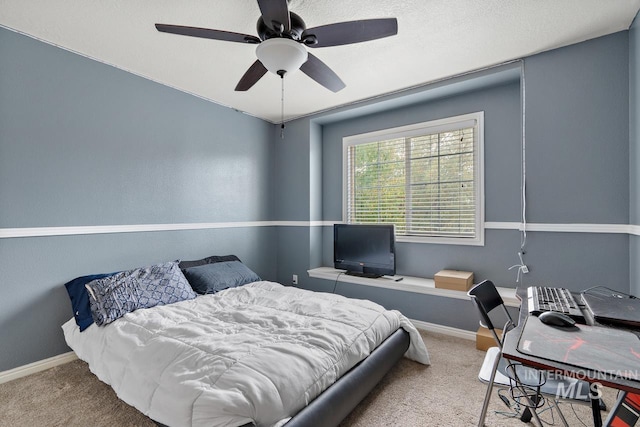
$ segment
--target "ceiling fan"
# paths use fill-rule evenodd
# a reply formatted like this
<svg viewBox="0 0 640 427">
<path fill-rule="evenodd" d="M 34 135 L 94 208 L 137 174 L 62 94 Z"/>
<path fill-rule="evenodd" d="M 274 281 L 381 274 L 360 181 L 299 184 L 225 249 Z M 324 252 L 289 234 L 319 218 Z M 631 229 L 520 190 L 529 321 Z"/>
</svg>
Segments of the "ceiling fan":
<svg viewBox="0 0 640 427">
<path fill-rule="evenodd" d="M 345 84 L 325 63 L 309 52 L 305 47 L 316 48 L 344 45 L 379 39 L 397 34 L 397 18 L 371 19 L 343 22 L 307 28 L 301 17 L 288 10 L 288 0 L 257 0 L 262 15 L 257 20 L 257 36 L 212 29 L 164 24 L 154 24 L 158 31 L 168 33 L 232 42 L 257 44 L 256 53 L 257 59 L 241 78 L 235 89 L 237 91 L 247 91 L 269 70 L 283 78 L 285 74 L 299 69 L 312 79 L 333 92 L 337 92 L 344 88 Z"/>
</svg>

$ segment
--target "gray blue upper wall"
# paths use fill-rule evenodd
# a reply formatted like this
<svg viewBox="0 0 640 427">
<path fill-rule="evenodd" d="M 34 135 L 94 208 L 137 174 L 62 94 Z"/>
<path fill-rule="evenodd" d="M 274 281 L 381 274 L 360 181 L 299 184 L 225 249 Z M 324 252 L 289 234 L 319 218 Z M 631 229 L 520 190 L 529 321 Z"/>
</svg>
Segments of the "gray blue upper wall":
<svg viewBox="0 0 640 427">
<path fill-rule="evenodd" d="M 640 295 L 638 261 L 640 254 L 639 233 L 601 230 L 611 225 L 637 230 L 640 222 L 638 99 L 639 36 L 636 23 L 630 30 L 526 58 L 517 62 L 288 123 L 284 140 L 280 138 L 279 127 L 4 29 L 0 33 L 0 232 L 0 372 L 69 351 L 59 326 L 73 315 L 63 284 L 77 276 L 118 270 L 174 259 L 193 259 L 215 254 L 236 254 L 263 278 L 289 284 L 293 273 L 299 275 L 301 287 L 330 292 L 334 283 L 306 276 L 309 268 L 332 265 L 331 222 L 342 221 L 342 137 L 349 135 L 475 111 L 485 111 L 485 197 L 487 229 L 484 247 L 398 243 L 398 274 L 429 277 L 444 267 L 474 270 L 476 281 L 489 278 L 502 287 L 546 282 L 578 290 L 598 283 Z M 369 298 L 414 319 L 474 331 L 478 320 L 468 301 L 341 283 L 336 292 L 359 298 Z M 600 232 L 528 231 L 525 260 L 531 271 L 519 285 L 514 271 L 507 269 L 518 261 L 521 232 L 494 226 L 521 222 L 521 161 L 523 82 L 526 90 L 527 222 L 566 229 L 575 224 L 587 224 Z M 143 231 L 148 224 L 166 226 L 158 231 Z M 196 224 L 192 230 L 173 229 L 182 224 Z M 34 228 L 34 237 L 14 237 Z M 84 226 L 95 234 L 80 234 Z"/>
<path fill-rule="evenodd" d="M 629 293 L 635 262 L 630 248 L 637 237 L 629 234 L 630 197 L 635 185 L 630 187 L 630 127 L 629 66 L 630 62 L 629 31 L 612 35 L 529 57 L 513 63 L 439 83 L 403 94 L 297 121 L 288 126 L 287 140 L 276 145 L 276 187 L 289 188 L 276 205 L 277 216 L 289 219 L 342 221 L 342 139 L 346 136 L 477 111 L 485 111 L 485 219 L 488 226 L 484 247 L 398 243 L 397 268 L 400 275 L 431 277 L 442 268 L 469 270 L 475 272 L 475 280 L 492 279 L 497 285 L 506 287 L 546 284 L 579 290 L 596 285 L 604 285 Z M 338 292 L 354 297 L 371 299 L 388 307 L 400 309 L 410 318 L 469 330 L 477 328 L 477 315 L 467 301 L 344 283 L 339 283 Z M 298 272 L 306 265 L 313 267 L 332 264 L 332 234 L 329 226 L 320 237 L 301 229 L 292 227 L 279 229 L 278 279 L 287 282 L 291 272 Z M 526 105 L 526 222 L 551 231 L 527 232 L 525 261 L 531 272 L 516 284 L 516 272 L 508 268 L 517 263 L 522 237 L 518 229 L 504 229 L 499 225 L 521 221 L 522 103 Z M 285 167 L 281 160 L 292 157 L 294 151 L 302 167 L 322 169 L 320 184 L 315 177 Z M 335 283 L 312 278 L 301 285 L 314 290 L 332 291 Z M 320 246 L 322 250 L 319 262 L 315 252 Z M 296 188 L 285 185 L 296 180 Z M 322 205 L 319 216 L 314 206 Z"/>
<path fill-rule="evenodd" d="M 73 314 L 63 283 L 81 275 L 116 271 L 176 259 L 195 259 L 214 254 L 236 254 L 262 277 L 275 280 L 278 262 L 274 250 L 278 230 L 268 225 L 273 218 L 273 192 L 274 148 L 273 125 L 21 35 L 0 28 L 0 222 L 0 230 L 42 227 L 124 226 L 133 232 L 0 239 L 0 371 L 69 351 L 59 327 Z M 174 231 L 137 232 L 139 225 L 160 224 L 228 223 L 234 221 L 265 226 Z"/>
</svg>

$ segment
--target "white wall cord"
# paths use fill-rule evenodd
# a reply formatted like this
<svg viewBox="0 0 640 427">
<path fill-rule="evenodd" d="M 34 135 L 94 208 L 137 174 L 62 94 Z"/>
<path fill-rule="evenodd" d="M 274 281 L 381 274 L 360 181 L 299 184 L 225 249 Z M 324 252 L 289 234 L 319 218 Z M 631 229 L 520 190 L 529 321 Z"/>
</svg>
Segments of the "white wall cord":
<svg viewBox="0 0 640 427">
<path fill-rule="evenodd" d="M 507 270 L 512 270 L 512 269 L 517 267 L 517 273 L 516 282 L 519 282 L 521 278 L 521 275 L 528 273 L 528 268 L 525 264 L 523 258 L 523 252 L 518 252 L 518 256 L 520 261 L 520 264 L 516 264 L 508 268 L 510 269 Z"/>
<path fill-rule="evenodd" d="M 523 255 L 525 249 L 527 234 L 526 225 L 527 227 L 526 212 L 526 92 L 525 69 L 525 63 L 522 59 L 521 75 L 522 107 L 522 150 L 521 154 L 522 168 L 521 186 L 522 190 L 522 225 L 521 246 L 520 251 Z"/>
<path fill-rule="evenodd" d="M 527 237 L 526 202 L 526 92 L 525 69 L 525 60 L 521 60 L 521 73 L 520 77 L 521 91 L 522 114 L 521 118 L 522 122 L 521 147 L 521 210 L 521 241 L 519 253 L 517 253 L 520 263 L 512 266 L 509 269 L 517 268 L 517 273 L 516 282 L 520 282 L 521 276 L 529 272 L 528 268 L 524 262 L 523 257 L 526 253 L 525 249 Z"/>
</svg>

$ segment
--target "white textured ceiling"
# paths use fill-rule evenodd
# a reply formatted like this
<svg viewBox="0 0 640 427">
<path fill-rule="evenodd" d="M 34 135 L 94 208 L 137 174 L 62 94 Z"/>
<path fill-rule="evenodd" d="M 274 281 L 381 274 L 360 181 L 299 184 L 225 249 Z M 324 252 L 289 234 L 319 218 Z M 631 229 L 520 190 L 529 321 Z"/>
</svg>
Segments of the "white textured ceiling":
<svg viewBox="0 0 640 427">
<path fill-rule="evenodd" d="M 309 50 L 337 73 L 346 84 L 346 88 L 336 94 L 326 89 L 299 71 L 285 77 L 285 118 L 290 119 L 348 104 L 600 36 L 628 29 L 640 8 L 640 0 L 345 0 L 339 1 L 291 0 L 288 8 L 302 17 L 308 27 L 358 19 L 396 17 L 398 21 L 398 36 L 352 45 Z M 243 74 L 255 60 L 255 46 L 160 33 L 153 26 L 158 23 L 203 27 L 256 35 L 256 23 L 261 11 L 254 0 L 0 0 L 0 25 L 144 77 L 275 123 L 281 120 L 281 84 L 279 76 L 268 73 L 248 92 L 235 92 L 234 88 Z"/>
</svg>

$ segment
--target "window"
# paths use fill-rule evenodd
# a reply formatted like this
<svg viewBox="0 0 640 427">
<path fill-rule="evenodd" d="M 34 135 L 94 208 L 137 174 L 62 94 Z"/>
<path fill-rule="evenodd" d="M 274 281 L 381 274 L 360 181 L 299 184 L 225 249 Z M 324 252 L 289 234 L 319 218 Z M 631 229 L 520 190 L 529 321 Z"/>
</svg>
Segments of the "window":
<svg viewBox="0 0 640 427">
<path fill-rule="evenodd" d="M 450 118 L 347 137 L 343 138 L 344 154 L 344 221 L 348 223 L 395 223 L 397 241 L 482 245 L 484 240 L 483 160 L 483 112 L 479 112 Z"/>
</svg>

